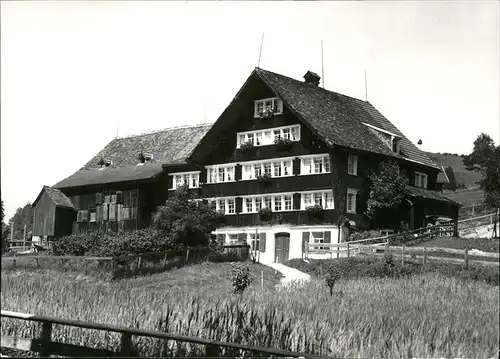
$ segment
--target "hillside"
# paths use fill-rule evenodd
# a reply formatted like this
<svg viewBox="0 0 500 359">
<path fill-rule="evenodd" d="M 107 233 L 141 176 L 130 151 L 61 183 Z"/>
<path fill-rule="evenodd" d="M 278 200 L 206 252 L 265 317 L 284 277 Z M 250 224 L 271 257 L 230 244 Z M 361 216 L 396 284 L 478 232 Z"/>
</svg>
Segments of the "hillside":
<svg viewBox="0 0 500 359">
<path fill-rule="evenodd" d="M 448 166 L 452 167 L 456 178 L 457 184 L 459 187 L 461 183 L 467 188 L 472 188 L 479 186 L 475 183 L 481 179 L 481 175 L 479 173 L 472 171 L 467 171 L 463 163 L 463 156 L 455 154 L 446 154 L 427 152 L 426 153 L 430 158 L 433 161 L 437 164 L 442 166 L 446 169 Z"/>
</svg>

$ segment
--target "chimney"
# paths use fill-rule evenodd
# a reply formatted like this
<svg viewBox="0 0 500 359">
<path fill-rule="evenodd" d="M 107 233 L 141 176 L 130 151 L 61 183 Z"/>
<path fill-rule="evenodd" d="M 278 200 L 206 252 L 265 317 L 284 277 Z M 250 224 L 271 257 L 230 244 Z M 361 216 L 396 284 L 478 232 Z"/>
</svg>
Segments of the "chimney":
<svg viewBox="0 0 500 359">
<path fill-rule="evenodd" d="M 307 71 L 307 72 L 304 76 L 305 82 L 312 85 L 317 86 L 319 85 L 321 77 L 317 74 L 311 71 Z"/>
</svg>

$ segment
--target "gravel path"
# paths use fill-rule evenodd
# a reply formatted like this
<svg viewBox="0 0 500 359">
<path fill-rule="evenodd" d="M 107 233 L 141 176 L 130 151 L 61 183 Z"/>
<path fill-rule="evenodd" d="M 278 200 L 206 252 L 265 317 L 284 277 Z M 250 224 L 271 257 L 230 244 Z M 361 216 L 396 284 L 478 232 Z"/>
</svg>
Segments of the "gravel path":
<svg viewBox="0 0 500 359">
<path fill-rule="evenodd" d="M 285 286 L 292 283 L 299 283 L 310 280 L 310 275 L 293 268 L 287 266 L 279 263 L 272 263 L 267 265 L 282 273 L 284 277 L 281 280 L 281 286 Z"/>
</svg>

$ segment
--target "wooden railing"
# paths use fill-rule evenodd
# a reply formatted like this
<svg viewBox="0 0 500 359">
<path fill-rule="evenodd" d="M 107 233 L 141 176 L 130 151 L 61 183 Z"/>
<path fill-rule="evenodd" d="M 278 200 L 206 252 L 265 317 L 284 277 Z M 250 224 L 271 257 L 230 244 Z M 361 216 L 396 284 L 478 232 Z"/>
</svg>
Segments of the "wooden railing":
<svg viewBox="0 0 500 359">
<path fill-rule="evenodd" d="M 43 357 L 47 357 L 53 354 L 70 357 L 130 357 L 136 354 L 131 337 L 136 336 L 192 343 L 205 346 L 205 357 L 216 357 L 221 356 L 221 348 L 229 348 L 268 356 L 314 358 L 320 358 L 319 356 L 270 348 L 251 346 L 242 344 L 221 342 L 200 338 L 167 333 L 136 329 L 107 324 L 90 323 L 81 321 L 20 313 L 1 310 L 1 318 L 12 318 L 27 321 L 42 322 L 42 330 L 38 339 L 31 339 L 1 335 L 1 347 L 24 351 L 37 352 Z M 118 352 L 105 349 L 98 349 L 85 346 L 61 343 L 52 341 L 52 329 L 54 324 L 119 333 L 121 337 L 121 346 Z"/>
</svg>

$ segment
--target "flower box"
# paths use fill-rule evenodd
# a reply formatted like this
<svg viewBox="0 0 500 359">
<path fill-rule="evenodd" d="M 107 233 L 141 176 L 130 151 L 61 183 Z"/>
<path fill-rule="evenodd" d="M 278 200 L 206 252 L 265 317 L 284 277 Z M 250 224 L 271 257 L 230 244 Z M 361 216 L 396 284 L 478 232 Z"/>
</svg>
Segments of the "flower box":
<svg viewBox="0 0 500 359">
<path fill-rule="evenodd" d="M 289 139 L 283 138 L 279 137 L 281 138 L 279 138 L 275 140 L 275 144 L 280 151 L 283 150 L 290 150 L 293 146 L 293 141 Z"/>
<path fill-rule="evenodd" d="M 321 222 L 324 220 L 324 210 L 322 206 L 318 205 L 313 205 L 315 206 L 310 206 L 306 208 L 306 212 L 308 216 L 308 217 L 311 221 L 316 223 Z"/>
<path fill-rule="evenodd" d="M 254 149 L 254 145 L 253 142 L 248 141 L 240 145 L 240 150 L 243 152 L 248 152 Z"/>
<path fill-rule="evenodd" d="M 259 210 L 259 216 L 261 221 L 267 222 L 272 220 L 273 214 L 271 209 L 267 207 L 265 207 Z"/>
</svg>

